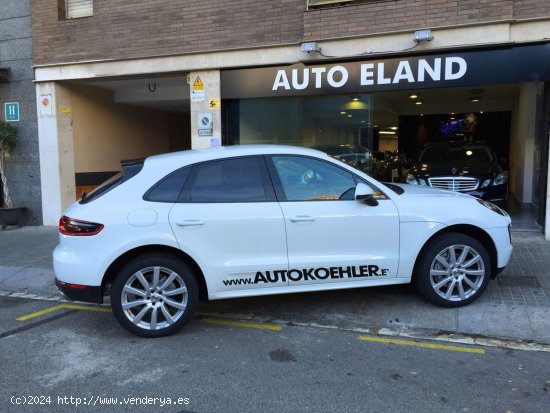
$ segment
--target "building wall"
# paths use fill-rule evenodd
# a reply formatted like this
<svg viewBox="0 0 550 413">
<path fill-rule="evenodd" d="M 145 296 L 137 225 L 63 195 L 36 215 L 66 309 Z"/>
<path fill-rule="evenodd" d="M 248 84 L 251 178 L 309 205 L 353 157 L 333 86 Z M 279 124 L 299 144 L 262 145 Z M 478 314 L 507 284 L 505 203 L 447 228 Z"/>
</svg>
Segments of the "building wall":
<svg viewBox="0 0 550 413">
<path fill-rule="evenodd" d="M 34 54 L 37 64 L 97 59 L 112 59 L 185 53 L 297 42 L 301 39 L 303 12 L 305 8 L 305 0 L 292 0 L 259 2 L 255 0 L 223 0 L 215 1 L 189 0 L 184 1 L 172 0 L 94 0 L 94 17 L 65 20 L 58 20 L 57 0 L 32 0 L 33 22 L 34 35 L 33 40 Z"/>
<path fill-rule="evenodd" d="M 448 0 L 386 0 L 354 3 L 319 9 L 306 10 L 306 0 L 286 0 L 261 2 L 254 0 L 221 0 L 217 1 L 185 0 L 94 0 L 94 16 L 69 20 L 59 19 L 57 4 L 58 0 L 32 0 L 33 50 L 36 65 L 99 59 L 118 59 L 203 52 L 295 43 L 305 40 L 318 40 L 414 30 L 423 27 L 438 28 L 550 16 L 550 3 L 546 0 L 505 0 L 499 1 L 477 0 L 452 1 Z"/>
<path fill-rule="evenodd" d="M 4 102 L 19 102 L 20 112 L 20 121 L 11 123 L 16 127 L 18 135 L 18 142 L 7 162 L 6 176 L 8 180 L 8 187 L 14 207 L 27 207 L 29 211 L 29 224 L 40 224 L 42 219 L 38 136 L 36 118 L 37 113 L 35 87 L 33 83 L 31 28 L 30 0 L 2 0 L 0 6 L 0 67 L 10 68 L 10 82 L 0 83 L 0 116 L 4 120 Z"/>
<path fill-rule="evenodd" d="M 74 156 L 75 173 L 94 172 L 106 172 L 120 170 L 120 160 L 140 158 L 170 151 L 170 115 L 164 112 L 126 105 L 114 103 L 111 91 L 91 87 L 71 85 L 71 97 L 73 124 Z"/>
<path fill-rule="evenodd" d="M 404 1 L 379 1 L 347 5 L 335 8 L 325 8 L 307 11 L 304 15 L 304 39 L 317 40 L 323 38 L 341 37 L 416 29 L 424 27 L 435 28 L 439 27 L 488 22 L 493 21 L 518 19 L 548 16 L 550 12 L 550 3 L 546 0 L 502 0 L 498 1 L 476 0 L 463 0 L 459 1 L 441 0 L 408 0 Z"/>
</svg>

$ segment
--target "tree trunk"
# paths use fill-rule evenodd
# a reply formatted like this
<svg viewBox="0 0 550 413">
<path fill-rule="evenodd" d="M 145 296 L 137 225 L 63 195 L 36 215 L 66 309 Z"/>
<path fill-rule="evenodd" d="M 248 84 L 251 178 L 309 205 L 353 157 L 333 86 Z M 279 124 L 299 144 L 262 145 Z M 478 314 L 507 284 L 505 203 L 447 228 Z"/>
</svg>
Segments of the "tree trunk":
<svg viewBox="0 0 550 413">
<path fill-rule="evenodd" d="M 12 208 L 12 202 L 8 192 L 7 180 L 5 174 L 5 154 L 1 152 L 0 157 L 0 176 L 2 184 L 2 193 L 3 207 L 6 208 Z"/>
</svg>

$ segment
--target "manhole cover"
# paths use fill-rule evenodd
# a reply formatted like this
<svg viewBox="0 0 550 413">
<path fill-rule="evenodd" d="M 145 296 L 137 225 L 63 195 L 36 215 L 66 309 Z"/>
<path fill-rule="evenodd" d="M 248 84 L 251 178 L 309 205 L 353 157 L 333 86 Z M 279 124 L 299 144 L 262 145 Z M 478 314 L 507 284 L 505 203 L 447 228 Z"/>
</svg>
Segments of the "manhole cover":
<svg viewBox="0 0 550 413">
<path fill-rule="evenodd" d="M 500 286 L 512 286 L 532 288 L 542 288 L 539 282 L 535 276 L 502 276 L 498 278 L 498 282 Z"/>
</svg>

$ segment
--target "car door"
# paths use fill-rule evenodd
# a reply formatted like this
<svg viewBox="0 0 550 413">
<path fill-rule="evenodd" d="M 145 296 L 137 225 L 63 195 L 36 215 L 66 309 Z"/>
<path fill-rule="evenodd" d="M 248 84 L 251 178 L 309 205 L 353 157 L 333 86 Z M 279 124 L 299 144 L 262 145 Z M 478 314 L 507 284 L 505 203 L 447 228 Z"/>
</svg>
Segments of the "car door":
<svg viewBox="0 0 550 413">
<path fill-rule="evenodd" d="M 287 281 L 279 275 L 288 267 L 284 221 L 280 207 L 276 200 L 263 157 L 250 156 L 209 161 L 194 165 L 184 186 L 180 200 L 171 210 L 169 219 L 181 248 L 196 260 L 203 271 L 211 295 L 218 292 L 269 287 L 287 286 Z"/>
<path fill-rule="evenodd" d="M 378 205 L 370 206 L 363 202 L 354 199 L 355 188 L 359 178 L 345 169 L 330 162 L 303 156 L 271 156 L 268 164 L 278 198 L 283 212 L 287 234 L 289 269 L 287 276 L 290 285 L 328 283 L 338 283 L 360 281 L 367 284 L 376 281 L 397 276 L 399 245 L 399 219 L 397 209 L 393 201 L 376 189 Z"/>
</svg>

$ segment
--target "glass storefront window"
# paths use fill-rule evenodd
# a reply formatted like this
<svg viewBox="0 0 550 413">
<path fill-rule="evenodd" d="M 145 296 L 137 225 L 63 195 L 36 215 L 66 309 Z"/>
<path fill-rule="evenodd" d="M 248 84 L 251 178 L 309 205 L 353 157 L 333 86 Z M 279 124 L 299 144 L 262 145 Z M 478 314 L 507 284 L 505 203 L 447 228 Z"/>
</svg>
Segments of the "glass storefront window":
<svg viewBox="0 0 550 413">
<path fill-rule="evenodd" d="M 372 107 L 371 97 L 366 95 L 339 95 L 335 96 L 306 96 L 225 100 L 226 112 L 224 123 L 224 145 L 247 144 L 276 144 L 309 147 L 321 150 L 373 176 L 373 163 L 376 162 L 372 153 L 373 147 L 373 125 L 371 121 Z"/>
<path fill-rule="evenodd" d="M 370 96 L 320 96 L 298 97 L 264 98 L 230 100 L 224 103 L 235 107 L 229 109 L 233 115 L 226 122 L 226 144 L 258 144 L 262 143 L 281 144 L 310 147 L 321 145 L 329 145 L 340 144 L 372 146 L 372 132 L 370 102 Z"/>
</svg>

